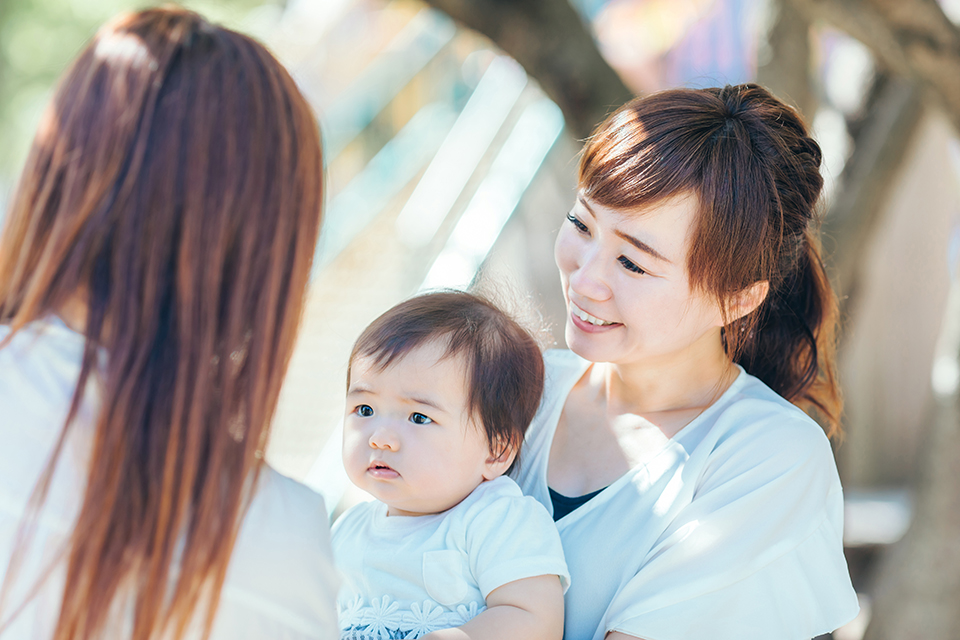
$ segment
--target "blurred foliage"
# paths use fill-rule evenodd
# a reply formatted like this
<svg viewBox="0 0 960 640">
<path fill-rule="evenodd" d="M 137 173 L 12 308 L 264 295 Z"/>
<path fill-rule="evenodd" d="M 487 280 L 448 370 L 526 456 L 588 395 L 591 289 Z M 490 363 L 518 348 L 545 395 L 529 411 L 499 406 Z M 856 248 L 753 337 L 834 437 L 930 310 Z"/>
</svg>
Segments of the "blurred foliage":
<svg viewBox="0 0 960 640">
<path fill-rule="evenodd" d="M 4 183 L 15 181 L 24 160 L 41 114 L 59 76 L 100 25 L 119 13 L 165 3 L 133 0 L 0 0 L 0 194 Z M 198 12 L 214 22 L 262 38 L 264 27 L 275 22 L 284 0 L 184 0 L 180 5 Z"/>
</svg>

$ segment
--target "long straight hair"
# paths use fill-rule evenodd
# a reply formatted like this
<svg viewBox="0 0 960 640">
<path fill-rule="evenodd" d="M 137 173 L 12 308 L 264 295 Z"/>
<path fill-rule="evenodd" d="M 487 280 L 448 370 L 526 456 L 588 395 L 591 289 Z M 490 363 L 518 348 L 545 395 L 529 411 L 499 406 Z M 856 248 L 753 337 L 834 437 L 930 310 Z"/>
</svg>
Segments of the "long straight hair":
<svg viewBox="0 0 960 640">
<path fill-rule="evenodd" d="M 769 283 L 769 293 L 756 311 L 727 323 L 722 332 L 726 354 L 785 398 L 818 414 L 830 435 L 839 437 L 842 402 L 835 372 L 837 302 L 822 263 L 817 232 L 817 203 L 822 189 L 821 152 L 799 114 L 758 85 L 748 84 L 720 88 L 668 90 L 631 101 L 601 124 L 582 152 L 578 180 L 583 194 L 604 206 L 630 210 L 680 194 L 696 194 L 699 211 L 687 267 L 693 285 L 714 295 L 725 312 L 732 298 L 758 281 Z"/>
<path fill-rule="evenodd" d="M 13 200 L 0 243 L 0 320 L 15 332 L 79 299 L 87 310 L 84 354 L 72 405 L 52 459 L 34 490 L 33 518 L 43 502 L 57 458 L 89 380 L 96 383 L 99 401 L 86 488 L 66 554 L 66 582 L 54 639 L 75 640 L 101 636 L 132 618 L 132 638 L 178 637 L 199 621 L 208 635 L 239 525 L 258 477 L 271 420 L 294 343 L 320 223 L 323 172 L 318 128 L 313 113 L 286 71 L 264 47 L 246 36 L 212 25 L 190 11 L 163 8 L 123 15 L 103 27 L 65 73 L 42 121 Z"/>
</svg>

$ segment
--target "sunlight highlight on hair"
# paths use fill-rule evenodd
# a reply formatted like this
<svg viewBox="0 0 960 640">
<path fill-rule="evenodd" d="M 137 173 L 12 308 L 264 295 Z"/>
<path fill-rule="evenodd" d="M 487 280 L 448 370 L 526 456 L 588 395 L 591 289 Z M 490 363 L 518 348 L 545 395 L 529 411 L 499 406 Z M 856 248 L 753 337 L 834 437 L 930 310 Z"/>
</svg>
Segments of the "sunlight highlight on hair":
<svg viewBox="0 0 960 640">
<path fill-rule="evenodd" d="M 131 68 L 138 68 L 146 65 L 152 72 L 157 69 L 158 62 L 139 37 L 128 33 L 111 33 L 103 36 L 97 41 L 93 52 L 95 59 L 120 63 Z"/>
</svg>

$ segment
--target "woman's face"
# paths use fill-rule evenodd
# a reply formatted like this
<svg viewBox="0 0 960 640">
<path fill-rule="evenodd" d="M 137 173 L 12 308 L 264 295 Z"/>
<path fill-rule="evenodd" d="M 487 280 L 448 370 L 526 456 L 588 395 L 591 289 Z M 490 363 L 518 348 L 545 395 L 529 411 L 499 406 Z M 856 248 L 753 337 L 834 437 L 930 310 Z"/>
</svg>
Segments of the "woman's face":
<svg viewBox="0 0 960 640">
<path fill-rule="evenodd" d="M 629 211 L 607 208 L 580 196 L 561 227 L 555 246 L 555 254 L 567 307 L 565 334 L 567 345 L 574 352 L 590 361 L 628 364 L 644 362 L 662 366 L 714 352 L 721 344 L 722 313 L 715 299 L 701 291 L 691 289 L 687 271 L 687 258 L 694 228 L 698 200 L 693 196 L 673 197 L 651 206 Z"/>
</svg>

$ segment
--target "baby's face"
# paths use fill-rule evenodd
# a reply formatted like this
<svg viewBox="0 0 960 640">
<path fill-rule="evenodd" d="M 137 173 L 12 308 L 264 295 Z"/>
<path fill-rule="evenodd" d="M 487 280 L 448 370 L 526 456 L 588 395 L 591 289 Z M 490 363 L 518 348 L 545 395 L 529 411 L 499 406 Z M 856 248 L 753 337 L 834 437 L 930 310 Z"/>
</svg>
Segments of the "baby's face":
<svg viewBox="0 0 960 640">
<path fill-rule="evenodd" d="M 388 515 L 422 515 L 442 512 L 458 504 L 483 481 L 497 477 L 506 467 L 492 456 L 485 435 L 472 421 L 468 409 L 467 376 L 463 357 L 444 357 L 445 343 L 431 341 L 413 350 L 383 370 L 375 366 L 371 358 L 359 358 L 352 362 L 344 426 L 343 458 L 347 473 L 353 483 L 388 505 Z"/>
</svg>

